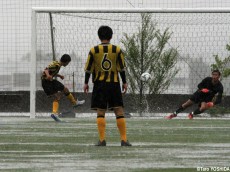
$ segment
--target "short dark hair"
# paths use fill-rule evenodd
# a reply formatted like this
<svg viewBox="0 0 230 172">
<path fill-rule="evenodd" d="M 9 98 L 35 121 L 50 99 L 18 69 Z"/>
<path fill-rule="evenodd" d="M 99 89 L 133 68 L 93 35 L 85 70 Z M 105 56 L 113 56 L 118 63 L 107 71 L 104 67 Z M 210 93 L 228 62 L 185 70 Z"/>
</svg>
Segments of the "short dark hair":
<svg viewBox="0 0 230 172">
<path fill-rule="evenodd" d="M 110 40 L 112 37 L 113 33 L 112 29 L 108 26 L 100 26 L 98 30 L 98 35 L 100 40 Z"/>
<path fill-rule="evenodd" d="M 212 75 L 214 73 L 218 73 L 221 77 L 221 72 L 217 69 L 216 69 L 212 71 Z"/>
<path fill-rule="evenodd" d="M 70 55 L 66 54 L 64 54 L 64 56 L 63 54 L 60 60 L 60 61 L 64 63 L 72 61 L 71 60 L 71 59 Z"/>
</svg>

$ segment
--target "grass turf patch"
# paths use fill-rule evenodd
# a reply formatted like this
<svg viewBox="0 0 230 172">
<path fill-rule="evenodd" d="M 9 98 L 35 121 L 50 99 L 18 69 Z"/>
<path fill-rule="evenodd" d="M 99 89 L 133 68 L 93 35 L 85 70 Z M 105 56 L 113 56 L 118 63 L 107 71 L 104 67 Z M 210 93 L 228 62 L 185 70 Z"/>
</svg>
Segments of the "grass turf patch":
<svg viewBox="0 0 230 172">
<path fill-rule="evenodd" d="M 31 170 L 32 171 L 53 171 L 57 170 L 62 171 L 120 171 L 118 170 L 127 171 L 183 171 L 185 168 L 187 172 L 196 171 L 196 167 L 200 167 L 219 166 L 219 167 L 228 166 L 230 159 L 229 155 L 230 151 L 230 139 L 229 135 L 230 131 L 229 120 L 208 120 L 200 119 L 190 120 L 178 119 L 172 120 L 137 118 L 131 118 L 127 119 L 127 133 L 129 141 L 134 145 L 131 147 L 121 147 L 119 133 L 116 126 L 116 120 L 113 118 L 107 118 L 106 136 L 107 143 L 107 147 L 95 147 L 94 144 L 98 141 L 97 127 L 94 118 L 88 118 L 64 119 L 66 123 L 55 123 L 52 119 L 46 118 L 31 120 L 26 119 L 9 118 L 9 120 L 4 119 L 1 123 L 0 128 L 0 170 L 6 171 L 10 170 L 15 171 Z"/>
</svg>

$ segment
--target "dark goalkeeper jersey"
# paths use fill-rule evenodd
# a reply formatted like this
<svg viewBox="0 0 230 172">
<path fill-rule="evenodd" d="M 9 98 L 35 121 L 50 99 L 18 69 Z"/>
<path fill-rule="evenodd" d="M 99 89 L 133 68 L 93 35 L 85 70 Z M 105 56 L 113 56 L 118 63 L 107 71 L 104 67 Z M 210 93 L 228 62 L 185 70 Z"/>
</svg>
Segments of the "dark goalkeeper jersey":
<svg viewBox="0 0 230 172">
<path fill-rule="evenodd" d="M 210 92 L 206 94 L 209 94 L 209 96 L 213 97 L 217 94 L 218 94 L 215 102 L 213 103 L 217 104 L 221 102 L 223 91 L 223 86 L 221 82 L 220 81 L 216 84 L 214 85 L 212 82 L 212 78 L 210 77 L 206 77 L 206 78 L 202 80 L 202 82 L 198 84 L 198 87 L 200 91 L 203 88 L 207 88 L 209 91 Z"/>
<path fill-rule="evenodd" d="M 97 81 L 114 82 L 119 82 L 119 78 L 118 73 L 119 72 L 123 71 L 125 69 L 125 65 L 124 56 L 119 46 L 114 45 L 110 44 L 100 44 L 96 46 L 90 49 L 90 50 L 87 61 L 85 67 L 85 71 L 89 73 L 92 73 L 93 77 L 93 82 Z"/>
</svg>

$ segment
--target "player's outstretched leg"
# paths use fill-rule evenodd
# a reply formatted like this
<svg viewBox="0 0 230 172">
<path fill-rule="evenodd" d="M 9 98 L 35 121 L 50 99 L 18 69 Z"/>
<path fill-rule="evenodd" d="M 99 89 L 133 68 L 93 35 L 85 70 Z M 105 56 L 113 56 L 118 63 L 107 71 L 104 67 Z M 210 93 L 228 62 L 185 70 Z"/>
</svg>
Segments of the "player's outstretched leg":
<svg viewBox="0 0 230 172">
<path fill-rule="evenodd" d="M 64 91 L 64 92 L 68 100 L 72 103 L 73 107 L 74 108 L 75 108 L 85 103 L 85 100 L 77 100 L 79 99 L 76 100 L 73 95 L 69 92 L 69 91 L 65 86 Z"/>
<path fill-rule="evenodd" d="M 189 113 L 188 116 L 189 119 L 193 119 L 193 113 Z"/>
<path fill-rule="evenodd" d="M 200 108 L 196 109 L 193 113 L 192 111 L 188 116 L 189 119 L 193 119 L 194 115 L 197 115 L 202 113 L 206 110 L 200 110 Z"/>
<path fill-rule="evenodd" d="M 171 119 L 177 116 L 178 115 L 173 113 L 167 116 L 165 116 L 165 119 Z"/>
<path fill-rule="evenodd" d="M 85 102 L 85 100 L 78 100 L 77 98 L 76 104 L 73 105 L 73 107 L 74 109 L 78 107 L 79 106 L 83 105 Z"/>
<path fill-rule="evenodd" d="M 76 100 L 73 95 L 69 92 L 69 91 L 65 86 L 64 92 L 67 98 L 68 100 L 69 98 L 69 100 L 72 104 L 74 109 L 79 106 L 84 104 L 85 102 L 85 100 L 77 100 L 79 99 Z"/>
<path fill-rule="evenodd" d="M 182 104 L 177 110 L 168 116 L 165 117 L 165 119 L 171 119 L 177 117 L 177 114 L 183 111 L 185 108 L 182 107 Z"/>
</svg>

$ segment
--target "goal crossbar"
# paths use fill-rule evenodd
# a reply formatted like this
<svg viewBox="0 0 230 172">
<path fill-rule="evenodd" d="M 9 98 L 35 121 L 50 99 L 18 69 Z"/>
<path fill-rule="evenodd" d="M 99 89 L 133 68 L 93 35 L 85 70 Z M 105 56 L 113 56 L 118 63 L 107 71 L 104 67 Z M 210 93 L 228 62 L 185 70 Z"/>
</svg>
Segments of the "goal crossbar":
<svg viewBox="0 0 230 172">
<path fill-rule="evenodd" d="M 80 8 L 66 7 L 60 8 L 62 7 L 32 7 L 32 10 L 38 13 L 50 12 L 53 13 L 62 13 L 60 12 L 66 13 L 70 13 L 74 12 L 81 13 L 124 13 L 137 13 L 135 12 L 142 13 L 228 13 L 230 12 L 230 8 L 100 8 L 102 9 L 94 8 Z"/>
</svg>

